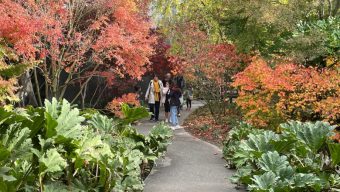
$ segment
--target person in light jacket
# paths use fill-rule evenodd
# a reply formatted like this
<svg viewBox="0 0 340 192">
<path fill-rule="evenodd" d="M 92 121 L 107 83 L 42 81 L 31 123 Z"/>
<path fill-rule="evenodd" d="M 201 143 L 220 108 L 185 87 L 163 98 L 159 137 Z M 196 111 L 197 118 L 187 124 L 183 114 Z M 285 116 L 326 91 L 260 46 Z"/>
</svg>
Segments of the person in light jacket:
<svg viewBox="0 0 340 192">
<path fill-rule="evenodd" d="M 159 119 L 159 112 L 160 104 L 162 97 L 163 84 L 162 81 L 159 80 L 157 75 L 154 75 L 153 81 L 152 79 L 150 82 L 147 91 L 146 90 L 145 100 L 148 101 L 149 106 L 149 110 L 152 114 L 150 120 L 153 120 L 158 121 Z"/>
<path fill-rule="evenodd" d="M 168 81 L 164 81 L 163 84 L 164 86 L 162 92 L 162 97 L 161 102 L 164 106 L 165 114 L 165 121 L 167 124 L 169 120 L 170 106 L 169 100 L 170 88 L 170 83 Z"/>
</svg>

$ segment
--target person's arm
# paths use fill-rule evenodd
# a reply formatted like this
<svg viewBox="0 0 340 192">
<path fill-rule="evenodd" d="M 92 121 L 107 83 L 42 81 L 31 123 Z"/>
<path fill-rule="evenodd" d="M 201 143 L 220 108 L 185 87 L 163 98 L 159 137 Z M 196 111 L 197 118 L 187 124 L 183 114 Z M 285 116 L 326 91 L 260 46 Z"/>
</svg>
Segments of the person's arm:
<svg viewBox="0 0 340 192">
<path fill-rule="evenodd" d="M 150 88 L 151 83 L 149 83 L 149 85 L 145 95 L 145 100 L 147 100 L 149 96 Z"/>
<path fill-rule="evenodd" d="M 185 90 L 183 93 L 184 98 L 186 99 L 188 96 L 188 90 Z"/>
<path fill-rule="evenodd" d="M 160 87 L 161 91 L 164 87 L 163 82 L 159 80 Z"/>
<path fill-rule="evenodd" d="M 170 89 L 169 96 L 169 97 L 173 97 L 174 95 L 174 91 Z"/>
<path fill-rule="evenodd" d="M 163 95 L 166 95 L 169 89 L 167 87 L 163 87 L 162 91 Z"/>
<path fill-rule="evenodd" d="M 163 85 L 162 81 L 160 80 L 159 79 L 160 91 L 160 101 L 164 95 L 162 94 L 164 86 Z"/>
</svg>

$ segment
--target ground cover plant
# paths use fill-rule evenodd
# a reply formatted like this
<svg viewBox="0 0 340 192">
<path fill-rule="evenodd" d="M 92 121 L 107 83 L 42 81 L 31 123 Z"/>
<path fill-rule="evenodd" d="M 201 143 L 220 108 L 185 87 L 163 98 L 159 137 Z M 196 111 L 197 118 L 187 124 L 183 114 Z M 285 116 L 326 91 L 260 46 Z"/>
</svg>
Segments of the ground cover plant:
<svg viewBox="0 0 340 192">
<path fill-rule="evenodd" d="M 339 172 L 340 158 L 339 154 L 340 148 L 340 144 L 335 142 L 331 139 L 335 127 L 328 123 L 319 121 L 314 123 L 308 122 L 291 121 L 280 125 L 281 133 L 279 134 L 268 130 L 254 129 L 250 124 L 243 123 L 236 127 L 231 131 L 224 148 L 224 155 L 230 167 L 235 167 L 237 170 L 236 174 L 231 178 L 231 181 L 238 184 L 247 184 L 249 191 L 339 191 L 340 187 L 340 179 Z"/>
<path fill-rule="evenodd" d="M 160 124 L 154 127 L 149 135 L 145 136 L 138 133 L 130 124 L 134 121 L 149 115 L 146 109 L 141 107 L 131 108 L 125 104 L 121 105 L 124 116 L 121 120 L 109 118 L 93 110 L 88 110 L 82 113 L 75 107 L 65 100 L 59 102 L 54 98 L 51 102 L 46 100 L 44 108 L 17 108 L 12 111 L 7 111 L 1 107 L 0 112 L 0 191 L 121 191 L 143 191 L 143 182 L 141 176 L 143 165 L 152 162 L 164 153 L 172 135 L 172 131 L 167 126 Z"/>
</svg>

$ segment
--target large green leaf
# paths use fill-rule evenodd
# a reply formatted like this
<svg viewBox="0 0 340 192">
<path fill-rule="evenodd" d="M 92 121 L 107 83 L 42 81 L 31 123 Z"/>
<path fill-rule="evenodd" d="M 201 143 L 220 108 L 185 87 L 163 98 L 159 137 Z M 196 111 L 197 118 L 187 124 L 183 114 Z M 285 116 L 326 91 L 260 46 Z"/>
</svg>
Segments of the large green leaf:
<svg viewBox="0 0 340 192">
<path fill-rule="evenodd" d="M 273 144 L 272 146 L 271 141 L 276 140 L 279 138 L 278 135 L 271 131 L 264 131 L 257 134 L 254 134 L 252 133 L 248 135 L 248 139 L 243 141 L 241 141 L 241 143 L 239 147 L 240 149 L 238 150 L 242 150 L 253 154 L 257 157 L 261 157 L 262 154 L 268 151 L 273 151 L 274 149 Z"/>
<path fill-rule="evenodd" d="M 248 165 L 249 166 L 244 166 L 238 169 L 235 174 L 231 177 L 230 176 L 230 181 L 235 184 L 240 183 L 248 184 L 252 183 L 251 177 L 252 178 L 253 167 Z"/>
<path fill-rule="evenodd" d="M 29 138 L 30 134 L 30 130 L 27 128 L 22 128 L 20 123 L 16 123 L 10 125 L 5 134 L 1 135 L 0 136 L 0 144 L 4 147 L 0 147 L 4 152 L 3 156 L 4 155 L 9 152 L 10 152 L 10 158 L 6 160 L 15 160 L 19 158 L 23 158 L 29 155 L 30 155 L 30 149 L 33 147 L 31 139 Z"/>
<path fill-rule="evenodd" d="M 167 146 L 170 144 L 170 140 L 173 135 L 173 131 L 166 125 L 163 123 L 161 123 L 153 127 L 146 139 L 148 141 L 147 145 L 147 149 L 151 149 L 152 153 L 157 157 L 161 156 L 166 150 Z"/>
<path fill-rule="evenodd" d="M 295 175 L 294 179 L 294 183 L 295 187 L 299 188 L 303 188 L 307 186 L 313 187 L 318 185 L 320 184 L 320 180 L 316 175 L 312 174 L 309 174 L 299 173 Z"/>
<path fill-rule="evenodd" d="M 239 125 L 230 130 L 230 132 L 228 134 L 228 138 L 230 139 L 237 140 L 239 141 L 247 138 L 247 136 L 255 129 L 249 124 L 244 122 L 240 122 Z"/>
<path fill-rule="evenodd" d="M 122 110 L 124 117 L 122 121 L 123 123 L 128 124 L 132 123 L 133 122 L 144 118 L 149 117 L 149 113 L 147 109 L 144 107 L 135 107 L 131 108 L 129 105 L 124 103 L 123 105 L 122 103 Z"/>
<path fill-rule="evenodd" d="M 295 173 L 294 169 L 290 166 L 285 166 L 287 167 L 280 167 L 282 168 L 278 170 L 278 174 L 277 175 L 283 180 L 289 180 L 293 177 Z"/>
<path fill-rule="evenodd" d="M 40 174 L 51 173 L 59 172 L 65 169 L 67 165 L 67 164 L 65 159 L 61 156 L 57 150 L 58 149 L 52 148 L 54 149 L 50 149 L 39 159 L 40 165 Z"/>
<path fill-rule="evenodd" d="M 162 139 L 168 139 L 172 137 L 173 136 L 173 132 L 170 128 L 170 127 L 163 123 L 161 123 L 157 125 L 152 128 L 150 132 L 149 136 L 156 137 L 158 137 Z"/>
<path fill-rule="evenodd" d="M 96 129 L 100 131 L 102 131 L 106 133 L 112 133 L 117 125 L 118 124 L 114 122 L 114 120 L 104 115 L 99 114 L 101 113 L 97 113 L 92 116 L 91 120 L 88 121 L 88 123 L 94 127 Z"/>
<path fill-rule="evenodd" d="M 258 160 L 259 162 L 260 168 L 265 171 L 268 172 L 270 171 L 277 174 L 282 169 L 286 168 L 289 164 L 289 163 L 286 156 L 281 156 L 275 151 L 273 152 L 268 152 L 262 155 L 260 159 Z"/>
<path fill-rule="evenodd" d="M 340 144 L 338 143 L 328 143 L 329 150 L 331 155 L 332 164 L 334 165 L 338 165 L 340 162 Z"/>
<path fill-rule="evenodd" d="M 42 130 L 44 122 L 44 109 L 42 108 L 38 108 L 28 107 L 24 109 L 22 108 L 17 108 L 12 111 L 9 112 L 5 111 L 2 107 L 0 110 L 0 125 L 2 125 L 3 131 L 0 127 L 0 133 L 4 133 L 6 131 L 7 127 L 13 124 L 20 124 L 21 129 L 22 128 L 26 127 L 30 130 L 29 137 L 33 139 L 38 134 L 40 130 Z"/>
<path fill-rule="evenodd" d="M 97 134 L 96 134 L 90 130 L 86 130 L 83 132 L 85 132 L 83 136 L 77 143 L 78 147 L 77 148 L 74 152 L 77 154 L 76 159 L 77 163 L 76 164 L 77 167 L 82 165 L 85 161 L 88 162 L 96 162 L 101 159 L 101 156 L 113 157 L 114 156 L 111 151 L 110 147 L 107 143 L 103 142 L 101 136 Z"/>
<path fill-rule="evenodd" d="M 0 178 L 1 178 L 5 181 L 14 181 L 17 179 L 11 175 L 8 174 L 8 172 L 12 169 L 8 167 L 0 167 Z"/>
<path fill-rule="evenodd" d="M 67 186 L 59 182 L 53 182 L 55 183 L 51 183 L 44 185 L 44 192 L 69 192 L 70 187 Z M 81 190 L 75 190 L 79 192 Z"/>
<path fill-rule="evenodd" d="M 47 131 L 46 133 L 48 137 L 54 136 L 55 135 L 59 137 L 59 140 L 63 140 L 63 138 L 70 139 L 79 139 L 82 135 L 82 130 L 81 123 L 86 119 L 79 115 L 79 110 L 76 108 L 72 109 L 70 103 L 65 100 L 60 104 L 54 97 L 51 102 L 45 99 L 45 103 L 46 115 L 45 113 L 46 121 L 46 127 Z"/>
<path fill-rule="evenodd" d="M 10 157 L 10 152 L 5 146 L 1 145 L 0 146 L 0 162 L 4 160 L 5 160 L 9 159 L 7 158 Z"/>
<path fill-rule="evenodd" d="M 308 122 L 304 123 L 297 121 L 291 121 L 280 126 L 284 128 L 284 134 L 288 134 L 293 135 L 299 139 L 299 141 L 303 142 L 305 144 L 315 153 L 323 146 L 332 133 L 332 130 L 336 127 L 334 126 L 330 126 L 330 124 L 328 123 L 319 121 L 314 123 Z"/>
<path fill-rule="evenodd" d="M 262 175 L 254 175 L 254 177 L 252 179 L 254 183 L 255 184 L 249 185 L 249 187 L 250 189 L 256 191 L 266 191 L 273 192 L 275 191 L 273 187 L 279 178 L 272 172 L 267 172 Z"/>
</svg>

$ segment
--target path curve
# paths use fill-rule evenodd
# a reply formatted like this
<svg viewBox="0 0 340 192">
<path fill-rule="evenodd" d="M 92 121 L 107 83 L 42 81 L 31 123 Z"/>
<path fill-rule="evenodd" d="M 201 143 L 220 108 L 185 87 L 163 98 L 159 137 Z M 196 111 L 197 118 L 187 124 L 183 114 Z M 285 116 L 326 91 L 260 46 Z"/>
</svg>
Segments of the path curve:
<svg viewBox="0 0 340 192">
<path fill-rule="evenodd" d="M 232 171 L 224 167 L 226 162 L 222 159 L 222 152 L 218 147 L 203 141 L 191 135 L 183 129 L 175 130 L 173 142 L 168 148 L 167 152 L 164 158 L 158 159 L 150 174 L 145 181 L 145 192 L 239 192 L 235 189 L 235 185 L 230 183 L 228 179 L 233 173 Z M 140 126 L 138 126 L 139 131 L 145 134 L 149 131 L 153 124 L 149 122 L 145 122 Z M 192 111 L 203 105 L 201 102 L 194 101 Z M 191 113 L 184 110 L 180 120 L 181 124 L 185 118 Z M 165 117 L 162 113 L 160 117 Z"/>
</svg>

